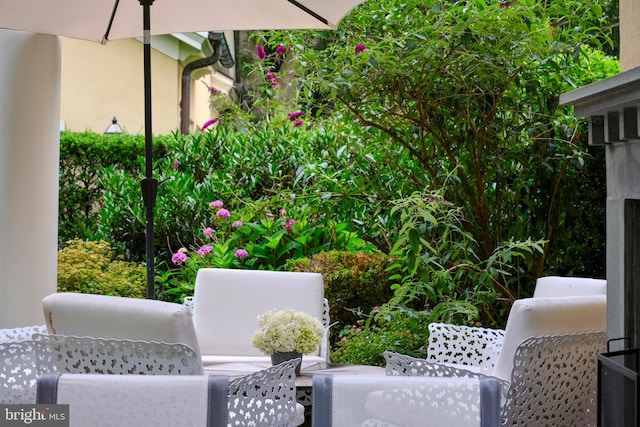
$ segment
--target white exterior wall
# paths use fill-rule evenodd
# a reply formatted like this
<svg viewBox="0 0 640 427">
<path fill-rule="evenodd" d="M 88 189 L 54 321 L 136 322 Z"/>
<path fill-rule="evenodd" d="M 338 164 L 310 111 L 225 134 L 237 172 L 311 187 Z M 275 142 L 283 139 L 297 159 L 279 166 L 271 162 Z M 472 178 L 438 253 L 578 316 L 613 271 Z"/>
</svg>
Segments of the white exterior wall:
<svg viewBox="0 0 640 427">
<path fill-rule="evenodd" d="M 640 49 L 637 48 L 640 41 L 640 27 L 638 24 L 640 21 L 640 3 L 636 0 L 619 0 L 619 6 L 620 28 L 620 65 L 621 71 L 625 71 L 640 66 Z"/>
<path fill-rule="evenodd" d="M 5 30 L 0 30 L 0 329 L 44 323 L 41 301 L 43 297 L 56 291 L 57 271 L 57 227 L 59 148 L 61 54 L 59 38 Z"/>
</svg>

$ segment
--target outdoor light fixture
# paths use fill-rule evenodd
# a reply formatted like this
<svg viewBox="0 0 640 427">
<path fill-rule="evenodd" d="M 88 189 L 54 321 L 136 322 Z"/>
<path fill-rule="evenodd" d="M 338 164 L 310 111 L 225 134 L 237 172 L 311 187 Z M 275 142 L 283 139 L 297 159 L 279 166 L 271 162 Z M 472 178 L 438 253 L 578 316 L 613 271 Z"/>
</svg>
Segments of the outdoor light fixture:
<svg viewBox="0 0 640 427">
<path fill-rule="evenodd" d="M 104 132 L 104 134 L 117 134 L 122 133 L 122 129 L 117 122 L 117 120 L 115 116 L 112 120 L 111 124 L 108 126 Z"/>
</svg>

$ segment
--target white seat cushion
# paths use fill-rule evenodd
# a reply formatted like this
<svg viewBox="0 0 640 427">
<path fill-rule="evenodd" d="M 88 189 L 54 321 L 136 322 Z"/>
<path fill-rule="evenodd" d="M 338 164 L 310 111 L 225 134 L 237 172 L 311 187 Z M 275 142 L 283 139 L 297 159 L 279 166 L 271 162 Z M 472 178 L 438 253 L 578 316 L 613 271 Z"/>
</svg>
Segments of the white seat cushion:
<svg viewBox="0 0 640 427">
<path fill-rule="evenodd" d="M 224 377 L 213 378 L 199 375 L 168 376 L 160 375 L 113 375 L 91 374 L 45 374 L 38 379 L 38 402 L 42 404 L 69 404 L 69 422 L 71 427 L 101 426 L 187 426 L 226 425 L 228 379 Z"/>
<path fill-rule="evenodd" d="M 449 378 L 364 375 L 326 375 L 318 374 L 313 378 L 313 425 L 337 427 L 369 426 L 384 427 L 390 426 L 417 427 L 430 426 L 459 427 L 498 426 L 500 391 L 498 381 L 494 378 Z"/>
</svg>

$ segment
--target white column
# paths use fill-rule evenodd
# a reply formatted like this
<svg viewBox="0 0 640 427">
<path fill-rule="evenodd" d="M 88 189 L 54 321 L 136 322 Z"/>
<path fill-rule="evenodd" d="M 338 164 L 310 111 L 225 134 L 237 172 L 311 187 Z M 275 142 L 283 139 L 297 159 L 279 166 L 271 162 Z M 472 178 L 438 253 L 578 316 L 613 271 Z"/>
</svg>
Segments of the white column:
<svg viewBox="0 0 640 427">
<path fill-rule="evenodd" d="M 44 323 L 41 301 L 43 297 L 56 291 L 57 271 L 57 217 L 58 201 L 61 44 L 58 37 L 5 30 L 0 30 L 0 329 Z"/>
</svg>

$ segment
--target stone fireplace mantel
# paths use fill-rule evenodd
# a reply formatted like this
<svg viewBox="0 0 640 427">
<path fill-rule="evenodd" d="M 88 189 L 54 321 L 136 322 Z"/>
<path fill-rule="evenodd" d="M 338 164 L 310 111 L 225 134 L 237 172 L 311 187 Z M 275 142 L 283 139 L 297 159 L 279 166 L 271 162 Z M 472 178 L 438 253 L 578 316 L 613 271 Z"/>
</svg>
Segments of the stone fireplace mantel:
<svg viewBox="0 0 640 427">
<path fill-rule="evenodd" d="M 560 105 L 573 105 L 575 117 L 589 117 L 589 145 L 600 145 L 618 142 L 631 141 L 640 141 L 640 67 L 617 74 L 612 77 L 596 82 L 561 95 L 560 100 Z"/>
</svg>

